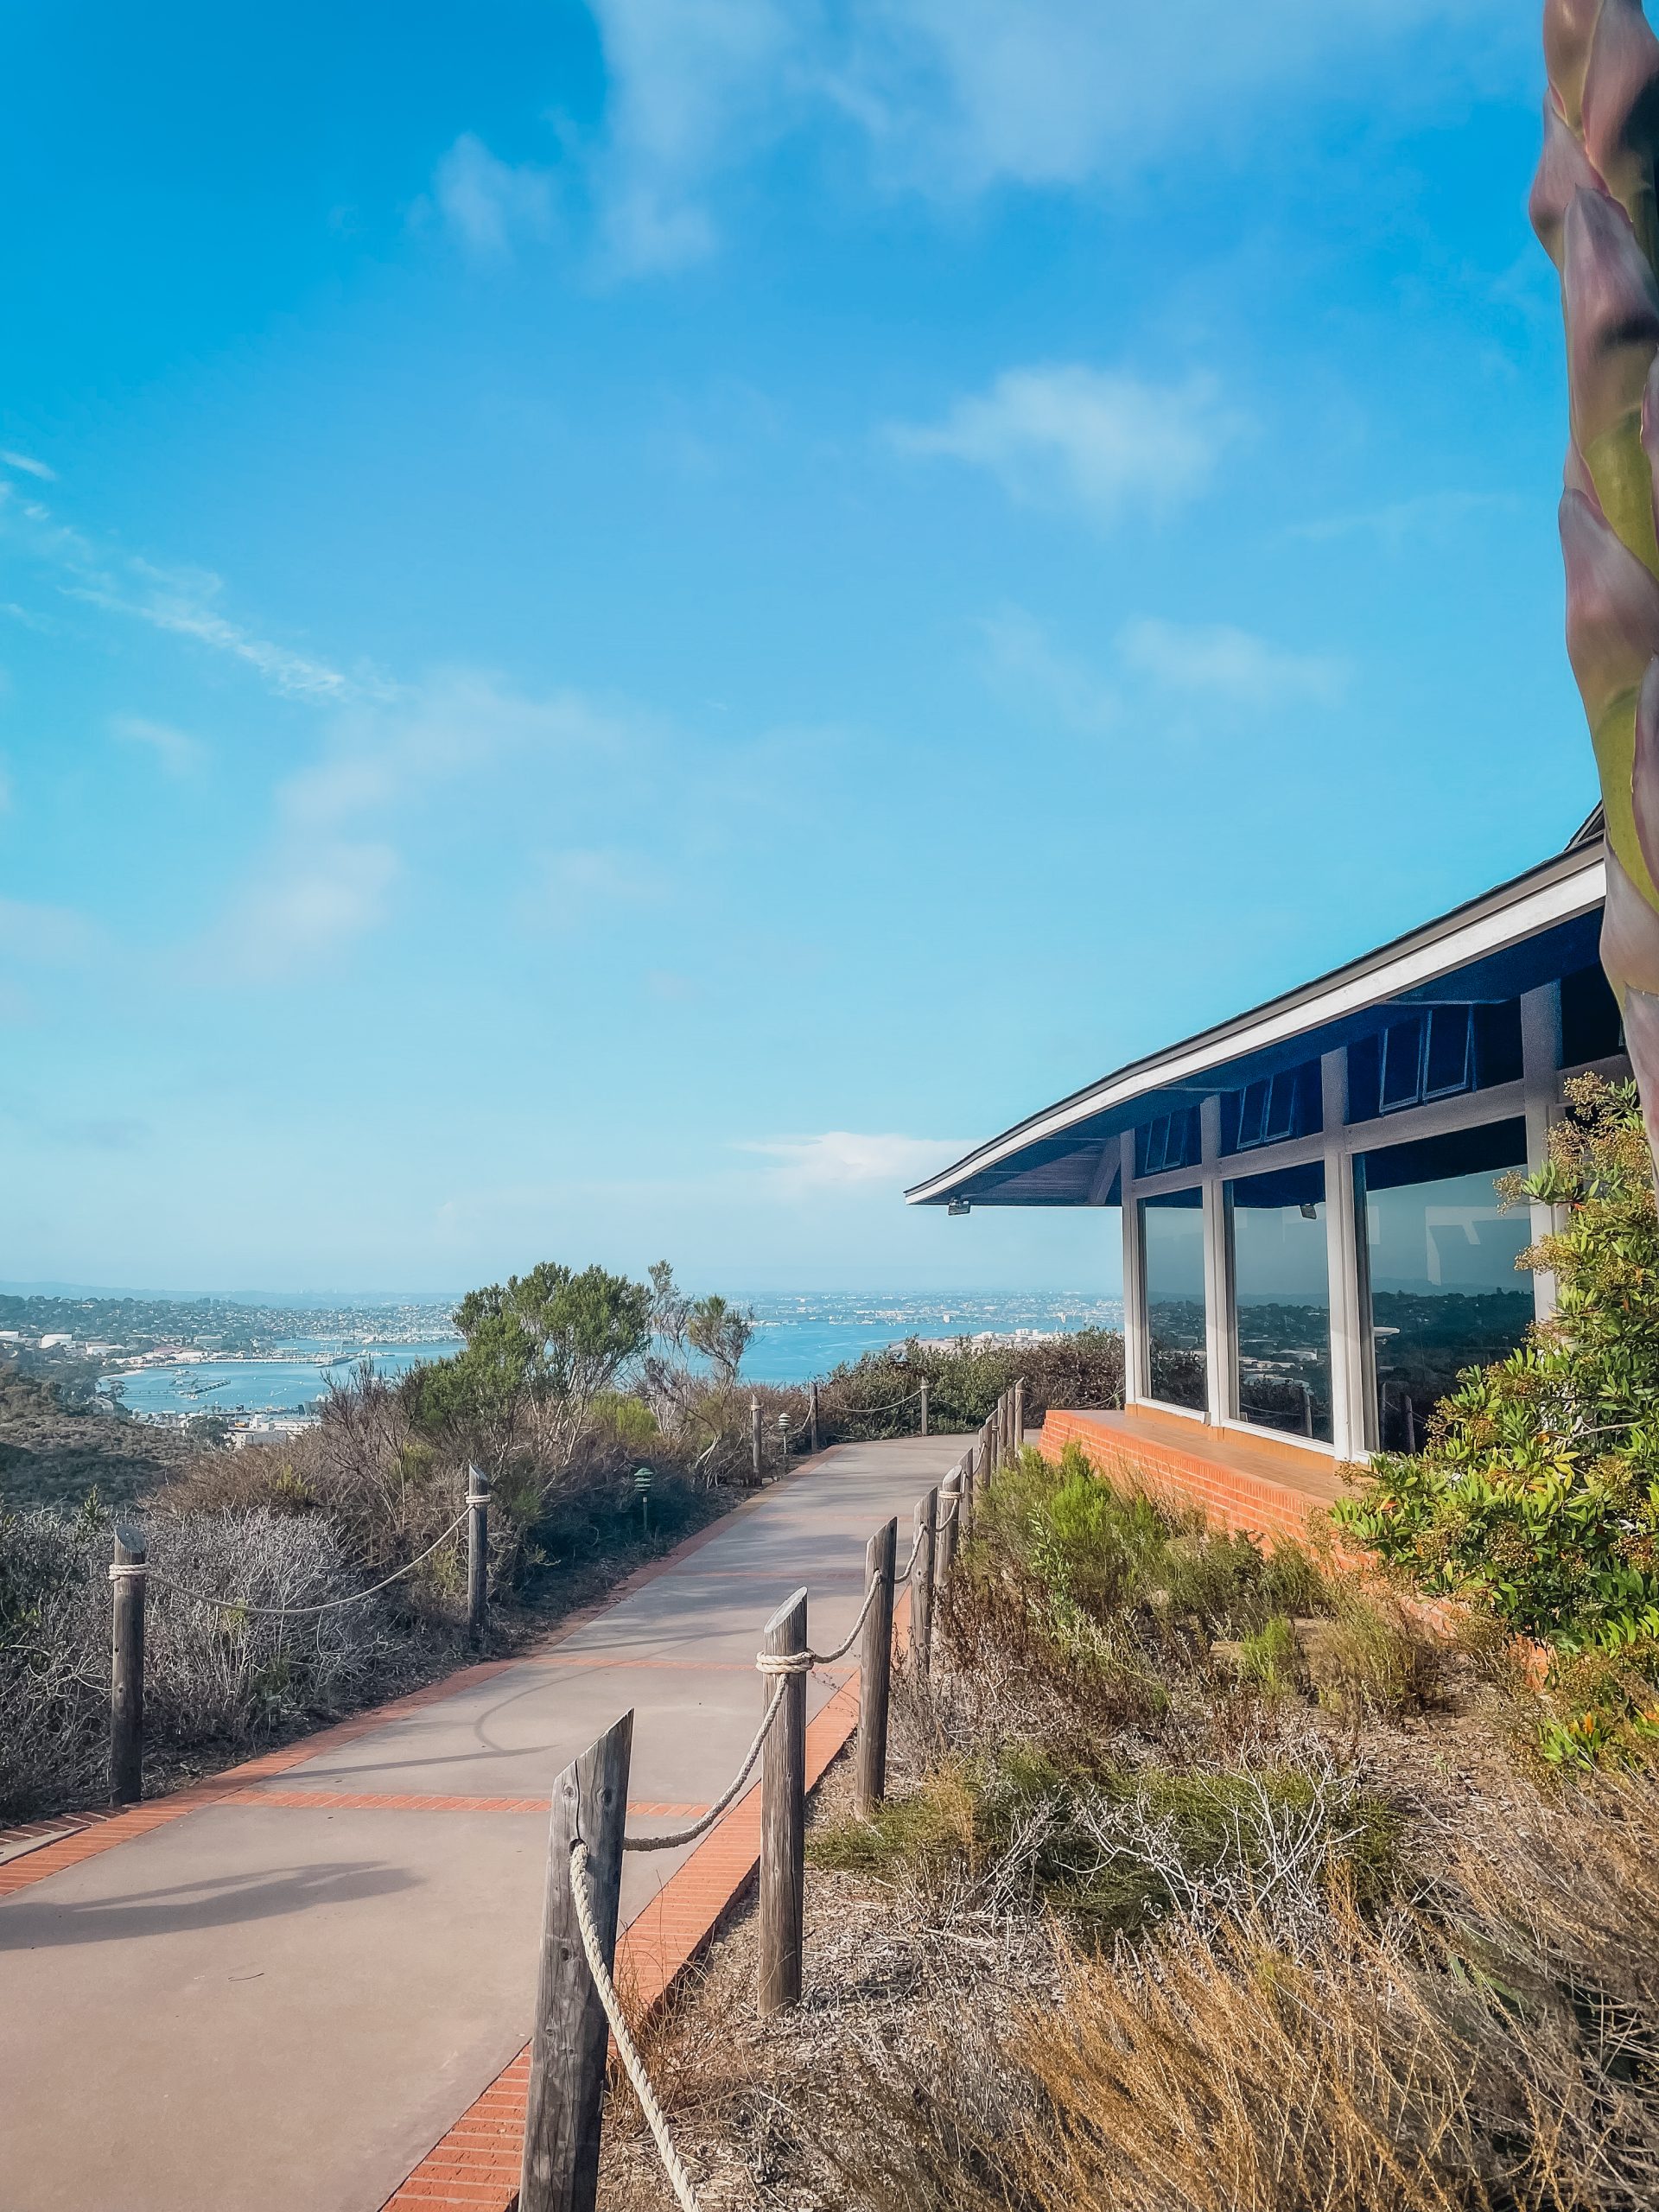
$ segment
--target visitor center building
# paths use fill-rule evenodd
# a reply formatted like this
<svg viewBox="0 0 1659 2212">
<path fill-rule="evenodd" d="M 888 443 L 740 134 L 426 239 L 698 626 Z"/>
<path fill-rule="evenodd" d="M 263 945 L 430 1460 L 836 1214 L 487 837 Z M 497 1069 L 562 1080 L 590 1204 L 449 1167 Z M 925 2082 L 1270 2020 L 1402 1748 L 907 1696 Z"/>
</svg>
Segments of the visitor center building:
<svg viewBox="0 0 1659 2212">
<path fill-rule="evenodd" d="M 1127 1404 L 1225 1432 L 1276 1432 L 1280 1441 L 1345 1461 L 1419 1444 L 1428 1412 L 1463 1368 L 1503 1356 L 1554 1294 L 1548 1277 L 1516 1272 L 1516 1256 L 1549 1224 L 1547 1207 L 1503 1203 L 1503 1177 L 1540 1164 L 1568 1074 L 1628 1075 L 1617 1007 L 1597 961 L 1605 861 L 1599 814 L 1554 858 L 1331 974 L 1108 1075 L 993 1139 L 906 1194 L 918 1205 L 1116 1208 L 1122 1237 Z"/>
</svg>

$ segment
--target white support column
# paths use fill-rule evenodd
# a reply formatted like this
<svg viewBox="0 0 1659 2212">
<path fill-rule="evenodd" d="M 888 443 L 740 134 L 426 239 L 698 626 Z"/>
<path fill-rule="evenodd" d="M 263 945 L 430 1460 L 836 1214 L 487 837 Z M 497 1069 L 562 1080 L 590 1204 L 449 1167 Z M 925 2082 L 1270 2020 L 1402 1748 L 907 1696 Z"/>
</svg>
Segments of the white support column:
<svg viewBox="0 0 1659 2212">
<path fill-rule="evenodd" d="M 1140 1214 L 1135 1195 L 1135 1133 L 1131 1129 L 1122 1135 L 1122 1217 L 1126 1406 L 1143 1400 L 1147 1394 L 1149 1377 Z"/>
<path fill-rule="evenodd" d="M 1206 1096 L 1200 1104 L 1201 1160 L 1206 1171 L 1202 1190 L 1206 1373 L 1206 1421 L 1216 1425 L 1233 1416 L 1235 1395 L 1231 1281 L 1224 1182 L 1219 1173 L 1220 1099 L 1217 1096 Z"/>
<path fill-rule="evenodd" d="M 1341 1049 L 1322 1055 L 1321 1065 L 1328 1278 L 1330 1306 L 1333 1446 L 1339 1459 L 1363 1459 L 1371 1431 L 1372 1363 L 1370 1355 L 1370 1311 L 1363 1230 L 1357 1209 L 1353 1158 L 1343 1141 L 1346 1115 L 1346 1052 Z"/>
<path fill-rule="evenodd" d="M 1534 1173 L 1546 1163 L 1549 1128 L 1561 1110 L 1560 1072 L 1561 1056 L 1560 986 L 1553 982 L 1520 995 L 1528 1168 Z M 1554 1311 L 1557 1283 L 1552 1272 L 1535 1272 L 1532 1277 L 1535 1319 L 1543 1319 Z M 1557 1227 L 1556 1210 L 1541 1202 L 1531 1203 L 1531 1241 L 1536 1242 Z"/>
</svg>

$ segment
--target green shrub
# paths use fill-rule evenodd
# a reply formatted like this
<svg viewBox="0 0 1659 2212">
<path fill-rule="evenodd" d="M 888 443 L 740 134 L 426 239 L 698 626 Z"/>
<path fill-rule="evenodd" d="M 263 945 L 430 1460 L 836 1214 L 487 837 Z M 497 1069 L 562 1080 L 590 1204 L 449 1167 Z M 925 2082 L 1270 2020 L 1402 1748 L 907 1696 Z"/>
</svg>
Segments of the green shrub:
<svg viewBox="0 0 1659 2212">
<path fill-rule="evenodd" d="M 820 1385 L 822 1430 L 826 1441 L 914 1433 L 918 1410 L 911 1395 L 925 1377 L 929 1384 L 930 1426 L 938 1433 L 971 1433 L 989 1416 L 1000 1395 L 1023 1379 L 1026 1420 L 1038 1425 L 1050 1406 L 1110 1408 L 1123 1403 L 1123 1351 L 1121 1333 L 1089 1328 L 1034 1345 L 932 1348 L 912 1339 L 901 1348 L 870 1353 L 836 1367 Z"/>
<path fill-rule="evenodd" d="M 1248 1634 L 1240 1643 L 1238 1672 L 1242 1680 L 1253 1682 L 1272 1697 L 1298 1692 L 1306 1685 L 1306 1669 L 1292 1623 L 1284 1614 L 1274 1614 L 1258 1630 Z"/>
<path fill-rule="evenodd" d="M 1137 1934 L 1172 1912 L 1205 1901 L 1219 1909 L 1249 1910 L 1281 1885 L 1287 1893 L 1276 1903 L 1297 1910 L 1338 1878 L 1362 1904 L 1377 1903 L 1395 1884 L 1399 1824 L 1390 1808 L 1346 1775 L 1292 1766 L 1213 1771 L 1116 1768 L 1096 1758 L 1065 1759 L 1047 1746 L 1017 1742 L 946 1764 L 916 1792 L 881 1805 L 871 1821 L 843 1820 L 815 1832 L 809 1847 L 815 1865 L 887 1880 L 901 1877 L 931 1892 L 976 1888 L 988 1898 L 1020 1895 L 1048 1904 L 1097 1939 Z"/>
<path fill-rule="evenodd" d="M 1056 1465 L 1028 1448 L 1002 1473 L 977 1506 L 972 1535 L 963 1556 L 963 1574 L 969 1585 L 988 1579 L 1024 1585 L 1059 1635 L 1074 1633 L 1081 1621 L 1100 1627 L 1124 1619 L 1146 1638 L 1161 1644 L 1175 1635 L 1198 1642 L 1259 1631 L 1274 1614 L 1314 1612 L 1326 1607 L 1323 1579 L 1306 1554 L 1287 1544 L 1269 1554 L 1248 1536 L 1217 1529 L 1196 1512 L 1179 1513 L 1103 1476 L 1077 1446 L 1069 1445 Z"/>
<path fill-rule="evenodd" d="M 1509 1197 L 1538 1198 L 1567 1209 L 1567 1225 L 1523 1256 L 1523 1264 L 1555 1272 L 1559 1306 L 1508 1359 L 1467 1375 L 1431 1422 L 1427 1446 L 1419 1456 L 1381 1456 L 1335 1510 L 1339 1523 L 1426 1587 L 1479 1600 L 1509 1628 L 1573 1652 L 1592 1648 L 1644 1656 L 1659 1645 L 1659 1237 L 1651 1160 L 1634 1089 L 1581 1077 L 1567 1086 L 1572 1115 L 1552 1132 L 1548 1165 L 1532 1181 L 1511 1179 Z"/>
</svg>

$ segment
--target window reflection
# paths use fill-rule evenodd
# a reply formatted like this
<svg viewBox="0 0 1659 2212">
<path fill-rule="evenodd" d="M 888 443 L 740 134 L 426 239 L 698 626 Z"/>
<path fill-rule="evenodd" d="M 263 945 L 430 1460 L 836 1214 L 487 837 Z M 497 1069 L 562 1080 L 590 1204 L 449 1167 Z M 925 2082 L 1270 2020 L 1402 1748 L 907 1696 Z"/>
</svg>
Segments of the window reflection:
<svg viewBox="0 0 1659 2212">
<path fill-rule="evenodd" d="M 1329 1299 L 1324 1170 L 1316 1163 L 1229 1183 L 1233 1283 L 1236 1333 L 1236 1402 L 1240 1417 L 1254 1424 L 1329 1441 L 1332 1440 Z"/>
<path fill-rule="evenodd" d="M 1151 1396 L 1168 1403 L 1203 1411 L 1206 1408 L 1205 1319 L 1202 1194 L 1196 1189 L 1140 1200 Z"/>
<path fill-rule="evenodd" d="M 1376 1374 L 1378 1442 L 1383 1450 L 1414 1451 L 1421 1447 L 1432 1407 L 1454 1388 L 1460 1370 L 1502 1358 L 1522 1339 L 1534 1313 L 1531 1284 L 1516 1271 L 1516 1260 L 1531 1240 L 1528 1210 L 1503 1211 L 1495 1186 L 1497 1173 L 1525 1163 L 1525 1124 L 1518 1120 L 1366 1154 L 1357 1161 L 1357 1181 L 1364 1208 Z"/>
</svg>

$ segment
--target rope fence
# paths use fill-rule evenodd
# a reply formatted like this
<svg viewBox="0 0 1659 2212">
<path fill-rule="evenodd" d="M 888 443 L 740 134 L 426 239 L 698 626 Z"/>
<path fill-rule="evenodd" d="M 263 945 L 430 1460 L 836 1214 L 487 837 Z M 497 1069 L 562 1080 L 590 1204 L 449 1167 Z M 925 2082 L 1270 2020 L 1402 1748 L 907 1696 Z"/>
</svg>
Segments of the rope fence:
<svg viewBox="0 0 1659 2212">
<path fill-rule="evenodd" d="M 109 1568 L 111 1581 L 136 1576 L 144 1578 L 150 1587 L 164 1590 L 204 1606 L 260 1618 L 296 1619 L 318 1615 L 367 1599 L 414 1571 L 454 1535 L 468 1516 L 465 1509 L 426 1549 L 367 1588 L 313 1604 L 302 1605 L 258 1604 L 245 1598 L 212 1595 L 194 1589 L 156 1571 L 146 1562 L 122 1562 Z"/>
<path fill-rule="evenodd" d="M 850 1631 L 833 1650 L 817 1651 L 807 1642 L 804 1588 L 772 1615 L 755 1667 L 770 1690 L 759 1728 L 726 1790 L 692 1825 L 660 1836 L 627 1835 L 625 1815 L 632 1713 L 575 1762 L 555 1786 L 553 1825 L 519 2212 L 596 2212 L 606 2032 L 638 2099 L 681 2212 L 701 2212 L 700 2199 L 617 1995 L 612 1967 L 623 1854 L 686 1847 L 708 1834 L 741 1795 L 763 1753 L 758 1996 L 763 2015 L 800 2001 L 804 1877 L 806 1682 L 812 1673 L 843 1659 L 862 1638 L 854 1805 L 859 1817 L 870 1818 L 885 1796 L 887 1713 L 892 1687 L 893 1603 L 899 1588 L 912 1586 L 911 1659 L 919 1673 L 931 1668 L 934 1598 L 952 1573 L 960 1534 L 970 1526 L 976 1500 L 1022 1443 L 1024 1382 L 1006 1392 L 957 1466 L 917 1503 L 914 1539 L 903 1573 L 897 1572 L 897 1522 L 890 1519 L 869 1540 L 864 1594 Z M 598 2035 L 572 2030 L 594 2007 Z M 573 1921 L 579 1945 L 561 1939 Z"/>
<path fill-rule="evenodd" d="M 959 1462 L 917 1503 L 913 1542 L 902 1573 L 897 1567 L 898 1521 L 887 1520 L 868 1541 L 863 1597 L 849 1633 L 832 1650 L 818 1651 L 807 1642 L 804 1588 L 773 1615 L 754 1664 L 769 1693 L 754 1736 L 728 1788 L 692 1824 L 661 1835 L 628 1835 L 625 1826 L 633 1715 L 626 1713 L 556 1781 L 518 2212 L 595 2212 L 607 2037 L 613 2037 L 682 2212 L 700 2212 L 696 2190 L 671 2140 L 668 2122 L 619 2001 L 612 1970 L 624 1854 L 684 1849 L 708 1835 L 742 1795 L 762 1757 L 759 2002 L 766 2014 L 800 2002 L 804 1939 L 806 1692 L 810 1675 L 844 1660 L 861 1640 L 854 1808 L 868 1820 L 884 1800 L 895 1596 L 910 1586 L 910 1660 L 919 1674 L 931 1669 L 935 1600 L 952 1573 L 960 1535 L 971 1526 L 976 1500 L 1018 1449 L 1023 1433 L 1023 1381 L 1004 1394 Z M 113 1598 L 111 1745 L 111 1802 L 130 1804 L 142 1796 L 144 1614 L 149 1587 L 222 1611 L 286 1619 L 312 1617 L 366 1600 L 415 1571 L 467 1524 L 469 1633 L 479 1642 L 486 1619 L 489 1478 L 469 1466 L 461 1511 L 424 1550 L 368 1587 L 301 1607 L 204 1592 L 150 1567 L 143 1532 L 118 1526 L 109 1573 Z M 926 1382 L 883 1408 L 847 1409 L 854 1418 L 888 1414 L 920 1399 L 922 1434 L 927 1433 Z M 807 1424 L 817 1448 L 822 1413 L 815 1383 Z M 761 1459 L 760 1405 L 751 1401 L 756 1477 Z M 702 1467 L 722 1440 L 717 1436 L 696 1464 Z"/>
</svg>

